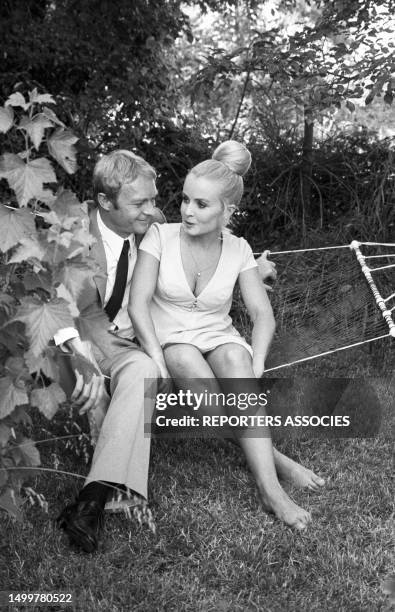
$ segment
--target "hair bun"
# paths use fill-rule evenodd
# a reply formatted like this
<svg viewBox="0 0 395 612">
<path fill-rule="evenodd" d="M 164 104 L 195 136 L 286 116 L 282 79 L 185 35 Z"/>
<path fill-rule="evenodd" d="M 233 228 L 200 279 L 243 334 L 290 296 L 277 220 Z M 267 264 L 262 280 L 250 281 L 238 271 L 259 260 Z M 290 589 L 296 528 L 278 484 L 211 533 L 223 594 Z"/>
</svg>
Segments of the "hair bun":
<svg viewBox="0 0 395 612">
<path fill-rule="evenodd" d="M 251 161 L 251 155 L 248 149 L 243 144 L 233 140 L 229 140 L 224 142 L 216 148 L 212 156 L 212 159 L 223 163 L 232 171 L 240 176 L 244 176 L 250 167 Z"/>
</svg>

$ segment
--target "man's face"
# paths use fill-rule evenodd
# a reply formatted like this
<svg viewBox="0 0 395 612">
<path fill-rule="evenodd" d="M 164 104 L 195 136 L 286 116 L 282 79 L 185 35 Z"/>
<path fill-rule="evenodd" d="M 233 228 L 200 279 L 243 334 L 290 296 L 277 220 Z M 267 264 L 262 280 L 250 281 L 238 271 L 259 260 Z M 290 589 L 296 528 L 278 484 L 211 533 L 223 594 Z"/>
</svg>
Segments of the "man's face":
<svg viewBox="0 0 395 612">
<path fill-rule="evenodd" d="M 123 238 L 127 238 L 129 235 L 134 234 L 138 235 L 145 234 L 151 222 L 154 209 L 157 191 L 154 179 L 142 176 L 140 176 L 131 183 L 123 185 L 117 196 L 115 208 L 113 203 L 107 199 L 108 207 L 106 206 L 105 210 L 101 209 L 102 217 L 107 226 Z"/>
</svg>

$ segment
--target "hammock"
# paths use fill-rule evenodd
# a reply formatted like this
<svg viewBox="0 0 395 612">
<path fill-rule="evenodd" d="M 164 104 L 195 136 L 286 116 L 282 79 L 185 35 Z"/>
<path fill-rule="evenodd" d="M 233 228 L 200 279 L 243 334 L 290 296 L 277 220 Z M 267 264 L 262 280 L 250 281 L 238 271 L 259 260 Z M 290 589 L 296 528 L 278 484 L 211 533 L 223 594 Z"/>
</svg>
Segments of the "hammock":
<svg viewBox="0 0 395 612">
<path fill-rule="evenodd" d="M 268 256 L 277 264 L 278 278 L 273 291 L 270 295 L 277 325 L 276 333 L 271 349 L 265 373 L 279 370 L 338 353 L 347 349 L 356 349 L 379 341 L 386 342 L 383 363 L 387 361 L 395 346 L 395 254 L 395 244 L 352 241 L 350 245 L 272 252 Z M 325 374 L 334 375 L 338 365 L 331 361 Z"/>
</svg>

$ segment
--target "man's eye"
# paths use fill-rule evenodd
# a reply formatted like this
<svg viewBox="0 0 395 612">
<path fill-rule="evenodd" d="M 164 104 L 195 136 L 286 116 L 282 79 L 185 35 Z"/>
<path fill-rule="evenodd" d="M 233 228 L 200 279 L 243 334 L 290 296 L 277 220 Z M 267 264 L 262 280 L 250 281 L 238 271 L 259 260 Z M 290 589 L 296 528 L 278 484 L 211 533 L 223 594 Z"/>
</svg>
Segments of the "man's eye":
<svg viewBox="0 0 395 612">
<path fill-rule="evenodd" d="M 189 200 L 188 200 L 187 196 L 184 196 L 183 194 L 182 199 L 182 203 L 188 203 Z"/>
<path fill-rule="evenodd" d="M 197 203 L 199 208 L 202 209 L 206 208 L 207 205 L 205 203 L 198 201 Z"/>
</svg>

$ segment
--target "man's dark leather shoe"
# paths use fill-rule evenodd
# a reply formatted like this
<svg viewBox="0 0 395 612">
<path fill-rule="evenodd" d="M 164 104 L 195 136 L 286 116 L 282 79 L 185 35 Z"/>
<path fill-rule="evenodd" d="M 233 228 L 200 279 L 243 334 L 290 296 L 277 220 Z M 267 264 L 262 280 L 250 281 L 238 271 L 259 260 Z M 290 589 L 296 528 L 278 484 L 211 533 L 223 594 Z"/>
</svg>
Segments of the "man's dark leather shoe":
<svg viewBox="0 0 395 612">
<path fill-rule="evenodd" d="M 95 500 L 79 502 L 66 506 L 57 519 L 57 525 L 68 534 L 71 543 L 82 549 L 88 553 L 92 553 L 97 549 L 98 543 L 98 534 L 103 524 L 104 520 L 103 509 Z"/>
</svg>

